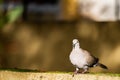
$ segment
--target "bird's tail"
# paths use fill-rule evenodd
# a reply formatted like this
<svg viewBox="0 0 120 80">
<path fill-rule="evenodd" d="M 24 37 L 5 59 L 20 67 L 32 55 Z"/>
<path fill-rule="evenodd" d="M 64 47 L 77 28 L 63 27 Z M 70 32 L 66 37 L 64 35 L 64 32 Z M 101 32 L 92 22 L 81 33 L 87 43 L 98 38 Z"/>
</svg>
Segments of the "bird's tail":
<svg viewBox="0 0 120 80">
<path fill-rule="evenodd" d="M 101 63 L 97 63 L 97 66 L 99 66 L 104 69 L 108 69 L 106 65 L 105 67 L 105 65 Z"/>
</svg>

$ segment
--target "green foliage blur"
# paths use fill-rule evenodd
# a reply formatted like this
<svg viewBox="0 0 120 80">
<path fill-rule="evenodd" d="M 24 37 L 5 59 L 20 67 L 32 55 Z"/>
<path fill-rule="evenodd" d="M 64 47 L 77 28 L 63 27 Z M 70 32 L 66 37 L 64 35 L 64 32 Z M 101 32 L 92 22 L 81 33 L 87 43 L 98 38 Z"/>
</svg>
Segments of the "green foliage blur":
<svg viewBox="0 0 120 80">
<path fill-rule="evenodd" d="M 2 10 L 0 13 L 0 28 L 2 28 L 5 24 L 9 23 L 13 23 L 14 22 L 21 16 L 23 9 L 21 6 L 18 6 L 8 11 L 6 15 L 3 16 Z"/>
<path fill-rule="evenodd" d="M 18 19 L 19 16 L 20 18 L 21 13 L 22 15 L 23 9 L 22 7 L 17 7 L 12 10 L 7 14 L 8 22 L 11 22 L 9 23 L 13 22 Z"/>
</svg>

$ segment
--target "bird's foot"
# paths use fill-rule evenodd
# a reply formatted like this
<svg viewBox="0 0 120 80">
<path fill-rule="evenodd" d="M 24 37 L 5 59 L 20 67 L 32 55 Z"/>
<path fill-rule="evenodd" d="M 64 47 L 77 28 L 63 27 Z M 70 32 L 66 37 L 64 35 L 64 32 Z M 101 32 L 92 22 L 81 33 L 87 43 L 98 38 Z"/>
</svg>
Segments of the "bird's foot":
<svg viewBox="0 0 120 80">
<path fill-rule="evenodd" d="M 75 71 L 72 75 L 73 78 L 75 74 L 76 76 L 78 73 L 78 71 Z"/>
<path fill-rule="evenodd" d="M 83 74 L 87 73 L 83 71 L 84 72 L 80 72 Z"/>
<path fill-rule="evenodd" d="M 87 73 L 88 69 L 89 69 L 88 66 L 84 66 L 83 71 L 80 73 L 84 74 Z"/>
<path fill-rule="evenodd" d="M 90 72 L 84 71 L 82 71 L 81 74 L 89 73 Z"/>
</svg>

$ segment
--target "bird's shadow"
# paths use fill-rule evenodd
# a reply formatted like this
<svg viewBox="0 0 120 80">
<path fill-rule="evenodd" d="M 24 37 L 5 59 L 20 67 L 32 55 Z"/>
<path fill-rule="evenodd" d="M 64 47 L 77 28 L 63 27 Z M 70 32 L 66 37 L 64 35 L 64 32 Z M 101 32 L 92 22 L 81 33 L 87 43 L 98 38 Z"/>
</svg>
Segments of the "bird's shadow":
<svg viewBox="0 0 120 80">
<path fill-rule="evenodd" d="M 45 71 L 35 69 L 34 70 L 30 69 L 26 69 L 14 68 L 0 68 L 0 71 L 8 71 L 21 72 L 47 72 Z"/>
</svg>

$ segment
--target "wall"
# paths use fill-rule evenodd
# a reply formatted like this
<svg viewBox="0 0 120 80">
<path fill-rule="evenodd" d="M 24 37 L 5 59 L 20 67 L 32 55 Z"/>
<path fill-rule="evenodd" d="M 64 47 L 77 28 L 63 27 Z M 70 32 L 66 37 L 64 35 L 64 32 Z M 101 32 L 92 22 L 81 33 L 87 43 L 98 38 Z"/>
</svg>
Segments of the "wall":
<svg viewBox="0 0 120 80">
<path fill-rule="evenodd" d="M 37 23 L 29 22 L 20 22 L 10 25 L 5 26 L 2 30 L 1 33 L 0 38 L 1 36 L 0 44 L 1 48 L 0 53 L 0 67 L 3 68 L 16 68 L 35 69 L 39 69 L 45 71 L 72 71 L 75 69 L 72 65 L 69 60 L 69 55 L 71 51 L 72 47 L 72 40 L 75 38 L 79 39 L 81 48 L 88 50 L 91 53 L 97 57 L 100 58 L 100 62 L 101 62 L 107 65 L 109 69 L 108 71 L 106 70 L 101 69 L 98 67 L 90 70 L 92 71 L 96 71 L 101 72 L 101 71 L 108 72 L 120 72 L 119 68 L 120 66 L 120 62 L 119 58 L 120 54 L 120 31 L 119 22 L 112 23 L 108 22 L 104 23 L 98 23 L 86 20 L 80 20 L 77 22 L 41 22 Z M 10 28 L 7 27 L 12 27 Z"/>
</svg>

